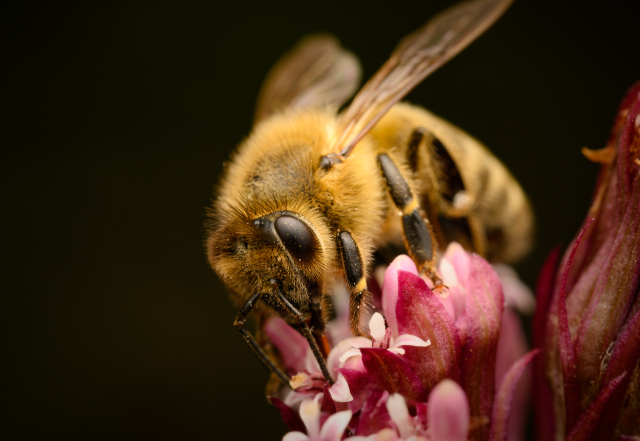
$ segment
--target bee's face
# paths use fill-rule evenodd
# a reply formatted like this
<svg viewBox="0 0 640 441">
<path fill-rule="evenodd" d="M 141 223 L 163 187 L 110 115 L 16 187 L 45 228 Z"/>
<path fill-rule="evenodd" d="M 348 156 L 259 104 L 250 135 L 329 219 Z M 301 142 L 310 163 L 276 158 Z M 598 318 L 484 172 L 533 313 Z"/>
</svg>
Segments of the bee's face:
<svg viewBox="0 0 640 441">
<path fill-rule="evenodd" d="M 322 292 L 322 277 L 323 245 L 312 224 L 304 217 L 296 213 L 288 211 L 278 211 L 262 216 L 249 218 L 243 217 L 228 218 L 227 222 L 217 228 L 209 237 L 207 243 L 209 260 L 218 275 L 232 291 L 240 295 L 249 295 L 260 292 L 265 294 L 264 299 L 273 306 L 274 298 L 269 301 L 273 282 L 277 283 L 290 301 L 303 312 L 308 309 L 307 303 L 320 300 Z"/>
</svg>

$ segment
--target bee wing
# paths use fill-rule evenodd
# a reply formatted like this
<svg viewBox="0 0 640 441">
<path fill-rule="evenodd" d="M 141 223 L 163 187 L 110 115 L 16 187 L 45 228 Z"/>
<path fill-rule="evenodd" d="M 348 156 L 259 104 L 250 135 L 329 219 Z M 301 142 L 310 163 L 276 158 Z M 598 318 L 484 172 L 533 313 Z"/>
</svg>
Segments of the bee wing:
<svg viewBox="0 0 640 441">
<path fill-rule="evenodd" d="M 327 35 L 315 35 L 303 39 L 296 46 L 283 56 L 271 70 L 262 86 L 258 99 L 254 119 L 254 125 L 275 111 L 288 107 L 308 108 L 329 105 L 339 107 L 352 97 L 360 83 L 361 71 L 359 62 L 353 54 L 341 48 L 337 39 Z"/>
<path fill-rule="evenodd" d="M 507 8 L 513 0 L 475 0 L 459 4 L 437 15 L 422 27 L 402 40 L 389 59 L 375 75 L 370 79 L 356 96 L 350 106 L 339 117 L 338 126 L 340 135 L 330 152 L 345 158 L 354 147 L 393 105 L 398 102 L 419 83 L 434 71 L 462 50 L 497 20 Z"/>
</svg>

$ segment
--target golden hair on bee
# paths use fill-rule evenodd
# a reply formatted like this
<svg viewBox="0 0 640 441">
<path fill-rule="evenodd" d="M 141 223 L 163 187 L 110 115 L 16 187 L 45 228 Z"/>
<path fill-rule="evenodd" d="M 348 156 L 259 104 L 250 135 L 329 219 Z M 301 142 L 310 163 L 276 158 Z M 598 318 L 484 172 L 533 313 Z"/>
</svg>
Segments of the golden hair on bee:
<svg viewBox="0 0 640 441">
<path fill-rule="evenodd" d="M 208 212 L 206 247 L 208 260 L 241 308 L 235 323 L 252 350 L 275 375 L 288 385 L 289 377 L 243 326 L 246 318 L 252 312 L 263 318 L 276 313 L 298 328 L 309 343 L 326 379 L 331 382 L 324 359 L 323 342 L 328 302 L 338 283 L 344 283 L 349 294 L 349 323 L 352 333 L 361 334 L 371 308 L 371 295 L 367 289 L 367 278 L 375 250 L 385 246 L 404 247 L 419 268 L 432 280 L 437 290 L 443 286 L 435 267 L 441 250 L 452 240 L 494 261 L 513 261 L 528 251 L 533 223 L 529 202 L 512 175 L 482 144 L 458 128 L 419 107 L 398 102 L 423 79 L 474 40 L 496 20 L 510 4 L 510 0 L 474 0 L 457 5 L 435 17 L 423 27 L 404 39 L 380 70 L 360 90 L 343 112 L 336 111 L 349 100 L 359 85 L 360 67 L 354 55 L 340 47 L 333 37 L 322 35 L 307 37 L 282 58 L 270 72 L 259 95 L 252 132 L 238 147 L 227 165 L 212 208 Z"/>
</svg>

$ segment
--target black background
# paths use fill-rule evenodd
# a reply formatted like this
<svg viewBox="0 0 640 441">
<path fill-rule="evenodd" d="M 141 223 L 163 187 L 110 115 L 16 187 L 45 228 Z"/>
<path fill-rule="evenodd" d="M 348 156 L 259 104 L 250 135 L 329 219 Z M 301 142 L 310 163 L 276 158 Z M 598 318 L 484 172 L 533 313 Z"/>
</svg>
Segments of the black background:
<svg viewBox="0 0 640 441">
<path fill-rule="evenodd" d="M 254 100 L 263 77 L 276 59 L 306 33 L 332 32 L 361 58 L 367 78 L 383 63 L 399 39 L 453 2 L 389 3 L 384 2 L 257 4 L 235 1 L 215 6 L 213 2 L 64 6 L 25 4 L 2 12 L 2 172 L 3 269 L 1 431 L 2 439 L 279 439 L 286 430 L 276 411 L 265 402 L 263 388 L 268 375 L 231 325 L 236 312 L 205 260 L 201 243 L 203 214 L 225 157 L 250 130 Z M 409 98 L 457 124 L 487 144 L 508 165 L 530 195 L 538 215 L 539 233 L 536 251 L 518 267 L 525 281 L 532 285 L 544 257 L 556 243 L 570 241 L 587 211 L 597 167 L 581 157 L 580 147 L 603 148 L 620 98 L 640 75 L 637 10 L 614 4 L 541 2 L 518 1 L 494 27 L 410 94 Z"/>
</svg>

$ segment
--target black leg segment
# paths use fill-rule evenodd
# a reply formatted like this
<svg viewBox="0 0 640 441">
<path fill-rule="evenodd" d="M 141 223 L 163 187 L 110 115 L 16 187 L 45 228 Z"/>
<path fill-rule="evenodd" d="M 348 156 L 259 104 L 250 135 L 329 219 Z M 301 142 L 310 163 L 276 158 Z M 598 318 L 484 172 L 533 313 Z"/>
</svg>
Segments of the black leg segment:
<svg viewBox="0 0 640 441">
<path fill-rule="evenodd" d="M 259 299 L 261 295 L 260 293 L 256 293 L 247 301 L 240 311 L 234 322 L 234 326 L 240 331 L 249 346 L 264 365 L 272 372 L 277 375 L 280 380 L 288 386 L 290 386 L 291 379 L 272 361 L 266 353 L 259 345 L 253 336 L 247 331 L 243 327 L 247 316 L 251 311 Z"/>
<path fill-rule="evenodd" d="M 345 277 L 345 281 L 350 292 L 349 324 L 351 330 L 354 335 L 359 335 L 362 333 L 361 324 L 362 318 L 367 316 L 371 308 L 371 293 L 367 290 L 366 273 L 363 260 L 356 242 L 348 231 L 342 231 L 337 236 L 338 247 L 342 258 Z"/>
<path fill-rule="evenodd" d="M 436 274 L 435 265 L 435 252 L 436 244 L 431 230 L 420 213 L 418 202 L 414 198 L 406 180 L 392 159 L 387 154 L 379 154 L 378 161 L 392 198 L 395 204 L 402 212 L 402 217 L 405 245 L 410 255 L 420 271 L 426 267 L 427 273 L 437 286 L 442 284 Z"/>
<path fill-rule="evenodd" d="M 272 278 L 270 281 L 273 288 L 278 297 L 290 314 L 296 318 L 300 324 L 302 333 L 308 342 L 311 349 L 319 365 L 324 377 L 330 384 L 334 383 L 328 371 L 325 360 L 310 329 L 305 321 L 302 313 L 295 308 L 279 288 L 279 282 Z"/>
</svg>

